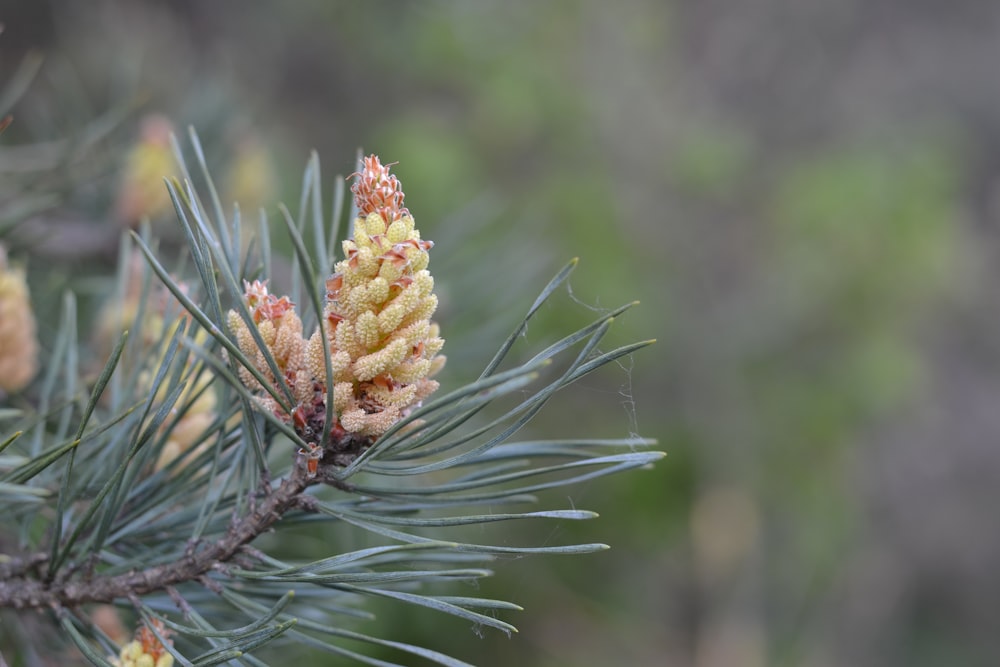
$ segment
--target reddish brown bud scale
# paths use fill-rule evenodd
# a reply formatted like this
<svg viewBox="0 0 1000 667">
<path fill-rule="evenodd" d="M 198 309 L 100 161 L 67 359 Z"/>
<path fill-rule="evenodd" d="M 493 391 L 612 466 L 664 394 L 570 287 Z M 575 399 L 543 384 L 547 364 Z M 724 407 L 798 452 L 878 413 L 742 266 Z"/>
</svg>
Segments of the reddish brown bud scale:
<svg viewBox="0 0 1000 667">
<path fill-rule="evenodd" d="M 150 655 L 153 659 L 155 663 L 165 651 L 165 648 L 152 629 L 144 625 L 137 630 L 136 640 L 140 642 L 144 653 Z M 154 618 L 153 623 L 156 627 L 156 631 L 162 636 L 166 638 L 171 632 L 158 620 Z"/>
<path fill-rule="evenodd" d="M 363 218 L 372 213 L 378 213 L 388 225 L 395 220 L 410 215 L 408 210 L 402 206 L 405 195 L 397 178 L 389 173 L 390 164 L 383 166 L 377 156 L 373 154 L 363 159 L 363 169 L 350 175 L 357 180 L 351 188 L 356 206 Z"/>
<path fill-rule="evenodd" d="M 388 391 L 392 391 L 396 385 L 391 378 L 383 374 L 379 374 L 371 380 L 372 384 Z"/>
<path fill-rule="evenodd" d="M 405 253 L 397 247 L 403 244 L 398 244 L 383 255 L 381 257 L 398 267 L 404 266 L 408 260 Z"/>
<path fill-rule="evenodd" d="M 339 273 L 335 273 L 326 279 L 325 285 L 329 299 L 335 299 L 343 285 L 343 275 Z"/>
<path fill-rule="evenodd" d="M 306 420 L 304 414 L 304 408 L 300 405 L 295 408 L 292 412 L 293 425 L 297 432 L 302 432 L 306 427 Z"/>
<path fill-rule="evenodd" d="M 267 292 L 265 282 L 257 281 L 249 282 L 245 281 L 246 301 L 254 320 L 258 324 L 264 320 L 273 321 L 279 319 L 287 312 L 293 309 L 294 305 L 287 296 L 278 297 Z"/>
</svg>

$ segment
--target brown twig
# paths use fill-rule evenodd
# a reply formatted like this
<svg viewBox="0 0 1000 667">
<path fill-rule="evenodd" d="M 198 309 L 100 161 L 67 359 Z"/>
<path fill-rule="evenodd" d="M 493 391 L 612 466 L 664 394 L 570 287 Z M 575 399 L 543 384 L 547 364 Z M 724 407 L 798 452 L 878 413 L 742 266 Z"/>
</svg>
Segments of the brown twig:
<svg viewBox="0 0 1000 667">
<path fill-rule="evenodd" d="M 133 597 L 169 588 L 181 583 L 198 580 L 218 566 L 231 560 L 242 548 L 271 527 L 289 510 L 299 508 L 308 509 L 311 505 L 303 500 L 303 492 L 312 484 L 323 482 L 323 478 L 310 478 L 303 467 L 295 466 L 291 475 L 269 494 L 263 497 L 250 512 L 234 522 L 220 539 L 192 550 L 188 550 L 176 561 L 140 570 L 109 576 L 98 576 L 84 580 L 74 579 L 47 583 L 38 579 L 25 577 L 19 571 L 16 576 L 0 578 L 0 607 L 11 607 L 17 609 L 40 608 L 64 608 L 91 602 L 110 602 L 116 599 Z M 9 568 L 8 573 L 18 572 Z"/>
<path fill-rule="evenodd" d="M 303 492 L 313 484 L 325 484 L 347 492 L 353 491 L 353 486 L 341 479 L 337 474 L 372 443 L 369 438 L 347 436 L 327 444 L 317 468 L 311 472 L 305 461 L 298 460 L 287 478 L 276 488 L 271 487 L 266 474 L 262 479 L 259 497 L 254 497 L 245 516 L 235 516 L 225 534 L 214 542 L 189 541 L 178 560 L 172 562 L 116 575 L 90 576 L 74 576 L 74 570 L 65 570 L 52 581 L 45 581 L 32 571 L 49 559 L 46 553 L 12 559 L 0 564 L 0 607 L 20 609 L 63 609 L 94 602 L 109 603 L 122 598 L 137 600 L 139 596 L 161 590 L 177 596 L 175 585 L 196 580 L 214 591 L 219 585 L 207 576 L 210 571 L 224 570 L 225 565 L 250 553 L 248 545 L 257 537 L 269 529 L 289 511 L 317 512 L 316 500 Z"/>
</svg>

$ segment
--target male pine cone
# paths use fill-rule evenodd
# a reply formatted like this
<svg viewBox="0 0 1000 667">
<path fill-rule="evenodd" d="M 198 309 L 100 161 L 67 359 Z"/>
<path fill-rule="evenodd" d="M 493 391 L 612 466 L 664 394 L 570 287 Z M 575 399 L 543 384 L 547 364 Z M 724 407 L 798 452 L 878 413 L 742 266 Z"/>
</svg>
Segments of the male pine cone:
<svg viewBox="0 0 1000 667">
<path fill-rule="evenodd" d="M 36 374 L 38 367 L 38 344 L 36 334 L 36 324 L 29 297 L 29 292 L 23 270 L 8 266 L 5 248 L 0 245 L 0 397 L 5 393 L 14 393 L 25 387 Z"/>
<path fill-rule="evenodd" d="M 317 330 L 307 339 L 303 337 L 301 321 L 288 297 L 271 295 L 262 282 L 246 283 L 244 297 L 255 326 L 297 402 L 287 413 L 264 389 L 249 370 L 241 367 L 241 380 L 255 391 L 262 406 L 292 424 L 308 442 L 323 431 L 327 393 L 324 345 L 329 352 L 332 369 L 335 422 L 329 432 L 376 438 L 416 407 L 439 386 L 430 377 L 442 367 L 446 358 L 438 354 L 444 342 L 431 318 L 437 306 L 432 275 L 427 271 L 431 241 L 422 240 L 409 211 L 402 206 L 404 195 L 398 181 L 374 154 L 366 158 L 352 188 L 359 216 L 354 222 L 353 237 L 343 242 L 344 259 L 336 264 L 334 274 L 325 280 L 324 334 Z M 276 380 L 241 315 L 231 309 L 227 322 L 240 348 L 269 383 Z"/>
</svg>

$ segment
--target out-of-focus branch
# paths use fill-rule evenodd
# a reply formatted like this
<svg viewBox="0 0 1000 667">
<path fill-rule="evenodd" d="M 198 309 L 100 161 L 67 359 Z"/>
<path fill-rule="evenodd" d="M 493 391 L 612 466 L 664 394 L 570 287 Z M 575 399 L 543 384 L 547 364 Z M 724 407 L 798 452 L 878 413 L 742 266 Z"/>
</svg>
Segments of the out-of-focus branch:
<svg viewBox="0 0 1000 667">
<path fill-rule="evenodd" d="M 260 498 L 251 511 L 233 523 L 221 539 L 186 553 L 176 561 L 141 570 L 110 576 L 98 576 L 84 580 L 73 578 L 45 582 L 29 574 L 29 564 L 38 560 L 32 556 L 11 560 L 0 572 L 0 606 L 18 609 L 70 607 L 89 602 L 108 602 L 165 589 L 183 583 L 197 580 L 217 566 L 233 559 L 251 542 L 277 522 L 286 512 L 298 508 L 309 510 L 311 505 L 303 494 L 308 487 L 331 477 L 322 465 L 320 474 L 311 477 L 305 466 L 295 465 L 290 476 Z M 13 567 L 15 561 L 24 567 Z"/>
</svg>

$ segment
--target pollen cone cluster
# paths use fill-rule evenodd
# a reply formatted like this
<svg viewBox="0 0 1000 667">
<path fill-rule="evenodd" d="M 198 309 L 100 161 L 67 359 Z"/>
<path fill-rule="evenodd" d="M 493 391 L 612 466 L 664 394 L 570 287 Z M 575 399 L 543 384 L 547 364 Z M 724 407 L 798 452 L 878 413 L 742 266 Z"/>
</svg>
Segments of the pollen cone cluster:
<svg viewBox="0 0 1000 667">
<path fill-rule="evenodd" d="M 256 328 L 268 352 L 274 359 L 277 367 L 290 387 L 297 389 L 296 398 L 298 402 L 304 401 L 307 396 L 304 391 L 309 380 L 303 376 L 302 359 L 305 342 L 302 337 L 303 326 L 290 300 L 286 296 L 278 297 L 269 293 L 266 284 L 259 281 L 245 282 L 244 300 Z M 238 346 L 264 378 L 270 387 L 278 387 L 277 381 L 266 360 L 264 351 L 256 344 L 250 329 L 234 309 L 228 312 L 228 326 L 235 336 Z M 241 366 L 239 370 L 241 379 L 245 386 L 257 391 L 260 404 L 267 410 L 282 414 L 279 404 L 267 393 L 262 385 L 247 368 Z"/>
<path fill-rule="evenodd" d="M 5 249 L 0 245 L 0 394 L 17 392 L 28 384 L 38 370 L 38 345 L 36 337 L 36 324 L 29 298 L 28 287 L 22 270 L 8 267 Z"/>
<path fill-rule="evenodd" d="M 120 667 L 172 667 L 174 660 L 172 655 L 166 651 L 163 644 L 157 637 L 150 628 L 144 625 L 138 631 L 134 640 L 123 646 L 117 658 L 112 659 L 112 663 Z M 159 635 L 165 637 L 168 633 L 167 629 L 157 621 L 152 621 L 156 624 Z"/>
<path fill-rule="evenodd" d="M 124 330 L 129 329 L 133 337 L 139 336 L 140 357 L 145 367 L 139 376 L 137 390 L 141 392 L 150 392 L 157 369 L 163 360 L 163 351 L 155 353 L 162 340 L 169 340 L 183 323 L 190 323 L 190 317 L 183 313 L 181 305 L 164 285 L 154 286 L 143 305 L 142 294 L 144 260 L 136 250 L 127 260 L 126 287 L 122 296 L 109 299 L 99 313 L 94 331 L 94 345 L 102 362 L 109 354 Z M 217 398 L 215 390 L 209 386 L 213 376 L 202 372 L 195 380 L 188 380 L 188 386 L 177 400 L 171 414 L 160 427 L 160 433 L 167 436 L 154 466 L 155 470 L 162 469 L 179 457 L 192 451 L 196 454 L 208 446 L 210 441 L 202 436 L 217 417 Z M 187 331 L 196 343 L 203 344 L 208 343 L 208 335 L 202 328 Z M 169 394 L 169 385 L 163 382 L 156 392 L 155 405 L 159 405 Z M 194 370 L 194 359 L 186 359 L 186 371 Z M 180 286 L 186 293 L 187 285 L 181 281 Z M 136 317 L 141 311 L 142 319 L 137 321 Z"/>
<path fill-rule="evenodd" d="M 334 386 L 334 424 L 331 431 L 378 438 L 439 386 L 431 377 L 445 362 L 438 353 L 444 343 L 430 319 L 438 305 L 428 267 L 430 241 L 422 240 L 411 215 L 402 205 L 404 196 L 398 181 L 374 155 L 367 157 L 352 189 L 359 212 L 351 238 L 343 242 L 344 259 L 336 264 L 334 274 L 326 279 L 325 336 L 318 330 L 307 339 L 302 336 L 302 324 L 287 297 L 275 297 L 261 282 L 247 283 L 244 297 L 256 327 L 297 402 L 291 413 L 284 412 L 246 368 L 240 374 L 245 385 L 258 391 L 262 405 L 289 421 L 307 438 L 322 432 L 327 390 L 324 346 L 329 350 Z M 242 317 L 230 310 L 228 323 L 241 349 L 267 381 L 274 381 L 273 374 Z"/>
<path fill-rule="evenodd" d="M 195 457 L 209 446 L 212 440 L 205 438 L 205 432 L 217 418 L 217 400 L 215 390 L 211 387 L 212 375 L 203 372 L 193 379 L 190 375 L 186 376 L 187 387 L 179 396 L 166 420 L 161 425 L 158 432 L 166 437 L 153 468 L 157 470 L 163 469 L 176 459 L 191 452 Z M 154 357 L 156 361 L 139 375 L 138 390 L 147 392 L 151 389 L 156 370 L 162 362 L 162 354 Z M 163 382 L 157 389 L 154 404 L 157 408 L 169 395 L 169 385 Z M 208 335 L 200 328 L 191 337 L 199 346 L 208 343 Z M 169 326 L 166 336 L 172 336 L 185 319 L 182 315 Z M 186 374 L 194 368 L 194 360 L 189 358 L 184 361 Z"/>
</svg>

